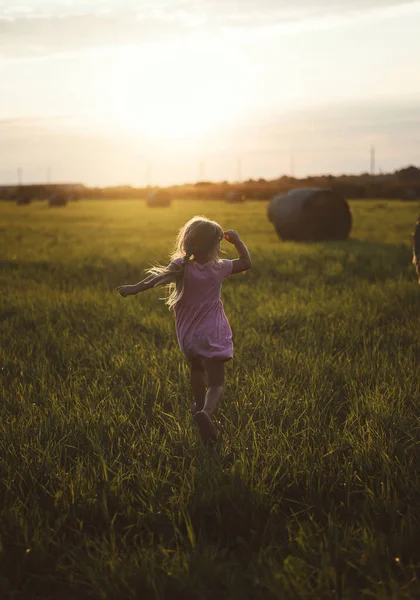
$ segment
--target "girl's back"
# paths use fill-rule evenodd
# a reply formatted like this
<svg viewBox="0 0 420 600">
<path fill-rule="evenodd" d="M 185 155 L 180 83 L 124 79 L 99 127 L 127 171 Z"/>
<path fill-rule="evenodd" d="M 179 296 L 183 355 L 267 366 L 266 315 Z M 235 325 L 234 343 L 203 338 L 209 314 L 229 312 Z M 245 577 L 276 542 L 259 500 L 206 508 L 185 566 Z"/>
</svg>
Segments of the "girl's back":
<svg viewBox="0 0 420 600">
<path fill-rule="evenodd" d="M 211 261 L 201 264 L 194 260 L 189 261 L 185 271 L 184 288 L 183 294 L 178 304 L 183 307 L 205 303 L 207 304 L 216 302 L 220 300 L 220 293 L 223 280 L 231 274 L 232 270 L 232 261 L 227 259 L 219 261 Z M 176 259 L 173 263 L 180 265 L 183 259 Z M 175 312 L 177 312 L 177 306 L 175 306 Z"/>
<path fill-rule="evenodd" d="M 206 358 L 215 358 L 226 360 L 232 357 L 233 348 L 232 341 L 232 333 L 224 311 L 220 295 L 223 279 L 232 273 L 232 261 L 228 260 L 218 261 L 211 261 L 203 264 L 190 260 L 185 270 L 183 295 L 174 307 L 178 342 L 185 356 L 190 359 L 199 356 Z"/>
</svg>

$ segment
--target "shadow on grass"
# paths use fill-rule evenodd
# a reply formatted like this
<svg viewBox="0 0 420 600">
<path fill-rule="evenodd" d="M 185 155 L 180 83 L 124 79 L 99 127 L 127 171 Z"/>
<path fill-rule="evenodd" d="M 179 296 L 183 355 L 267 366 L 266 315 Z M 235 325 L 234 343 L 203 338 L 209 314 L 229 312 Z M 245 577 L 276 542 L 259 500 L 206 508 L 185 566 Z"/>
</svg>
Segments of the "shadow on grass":
<svg viewBox="0 0 420 600">
<path fill-rule="evenodd" d="M 18 313 L 19 312 L 15 309 L 9 309 L 11 310 L 7 310 L 0 313 L 0 324 L 17 315 Z"/>
<path fill-rule="evenodd" d="M 342 471 L 312 474 L 309 481 L 304 474 L 294 478 L 286 469 L 272 476 L 279 481 L 268 490 L 252 481 L 245 455 L 228 464 L 217 454 L 195 447 L 195 459 L 185 480 L 174 480 L 170 474 L 150 487 L 140 473 L 121 484 L 110 470 L 106 478 L 98 471 L 86 488 L 77 488 L 74 496 L 70 496 L 55 472 L 32 473 L 30 488 L 21 491 L 16 481 L 16 491 L 26 496 L 31 525 L 23 523 L 12 509 L 4 528 L 2 564 L 0 568 L 0 592 L 27 592 L 34 598 L 65 597 L 70 585 L 80 598 L 157 597 L 190 599 L 219 597 L 260 599 L 315 597 L 308 592 L 301 596 L 297 593 L 302 577 L 316 590 L 322 577 L 325 594 L 340 583 L 328 580 L 331 568 L 338 573 L 342 586 L 357 596 L 357 591 L 368 585 L 372 577 L 388 577 L 393 567 L 396 582 L 404 573 L 392 558 L 398 555 L 403 563 L 419 559 L 418 532 L 409 510 L 402 517 L 411 520 L 411 529 L 401 538 L 401 518 L 395 505 L 373 497 L 357 478 L 350 486 L 342 487 Z M 386 544 L 363 538 L 367 519 L 376 539 L 385 536 Z M 401 498 L 401 506 L 412 505 L 413 497 Z M 366 555 L 364 562 L 353 567 L 363 551 Z M 384 475 L 372 473 L 377 481 Z M 290 588 L 288 579 L 297 582 Z M 187 487 L 193 492 L 184 496 Z M 117 569 L 103 568 L 115 564 Z"/>
</svg>

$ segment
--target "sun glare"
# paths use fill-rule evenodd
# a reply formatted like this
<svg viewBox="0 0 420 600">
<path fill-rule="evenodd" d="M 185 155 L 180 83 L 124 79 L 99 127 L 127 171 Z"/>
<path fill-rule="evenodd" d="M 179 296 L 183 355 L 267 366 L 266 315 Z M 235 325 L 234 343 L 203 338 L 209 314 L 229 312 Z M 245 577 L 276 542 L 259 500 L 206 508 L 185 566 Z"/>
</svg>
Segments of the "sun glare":
<svg viewBox="0 0 420 600">
<path fill-rule="evenodd" d="M 231 59 L 227 61 L 222 49 L 180 46 L 175 49 L 150 46 L 148 53 L 132 48 L 127 48 L 118 56 L 114 78 L 113 103 L 112 111 L 114 120 L 122 127 L 134 133 L 144 133 L 155 139 L 167 139 L 194 138 L 213 130 L 232 119 L 240 112 L 243 101 L 244 75 L 241 65 Z"/>
</svg>

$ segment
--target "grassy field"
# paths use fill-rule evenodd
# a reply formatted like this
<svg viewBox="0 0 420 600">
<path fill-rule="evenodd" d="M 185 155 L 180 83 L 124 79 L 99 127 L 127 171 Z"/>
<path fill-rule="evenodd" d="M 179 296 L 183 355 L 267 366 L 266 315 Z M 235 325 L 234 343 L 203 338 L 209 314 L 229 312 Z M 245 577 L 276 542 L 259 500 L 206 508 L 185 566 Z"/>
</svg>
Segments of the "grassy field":
<svg viewBox="0 0 420 600">
<path fill-rule="evenodd" d="M 354 225 L 350 240 L 338 243 L 297 244 L 280 242 L 266 218 L 266 203 L 232 205 L 216 202 L 178 202 L 168 209 L 147 209 L 142 201 L 88 201 L 53 210 L 38 202 L 24 208 L 0 203 L 0 598 L 105 599 L 298 599 L 420 598 L 420 455 L 419 320 L 420 293 L 411 259 L 410 236 L 420 204 L 386 201 L 352 202 Z M 115 285 L 137 282 L 151 263 L 166 261 L 178 227 L 195 214 L 204 214 L 241 233 L 253 256 L 253 270 L 225 281 L 222 298 L 234 332 L 235 358 L 228 366 L 226 390 L 219 416 L 219 442 L 213 450 L 204 449 L 191 422 L 188 371 L 176 343 L 173 316 L 159 299 L 162 289 L 124 299 L 114 291 Z M 233 257 L 232 247 L 225 243 L 226 257 Z"/>
</svg>

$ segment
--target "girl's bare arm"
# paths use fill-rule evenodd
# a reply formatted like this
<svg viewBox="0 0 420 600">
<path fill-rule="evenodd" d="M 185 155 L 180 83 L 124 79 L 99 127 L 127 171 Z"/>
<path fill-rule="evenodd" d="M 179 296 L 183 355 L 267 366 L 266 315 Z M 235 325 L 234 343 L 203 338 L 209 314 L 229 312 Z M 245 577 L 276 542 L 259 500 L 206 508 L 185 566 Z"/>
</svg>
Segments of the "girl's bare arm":
<svg viewBox="0 0 420 600">
<path fill-rule="evenodd" d="M 148 276 L 148 277 L 141 281 L 135 284 L 131 285 L 123 285 L 116 288 L 116 289 L 121 295 L 121 296 L 125 297 L 129 295 L 135 295 L 140 292 L 145 291 L 154 287 L 156 277 L 152 276 Z"/>
<path fill-rule="evenodd" d="M 247 270 L 251 268 L 251 259 L 249 251 L 237 232 L 233 230 L 229 230 L 224 232 L 224 237 L 226 240 L 234 245 L 238 253 L 239 258 L 232 261 L 232 274 L 238 273 Z"/>
<path fill-rule="evenodd" d="M 123 297 L 130 295 L 135 295 L 141 292 L 146 291 L 153 288 L 162 283 L 162 275 L 149 274 L 146 278 L 139 282 L 135 284 L 131 285 L 123 285 L 116 288 Z M 167 269 L 170 271 L 177 270 L 180 268 L 178 267 L 175 269 L 173 265 L 168 265 Z"/>
</svg>

